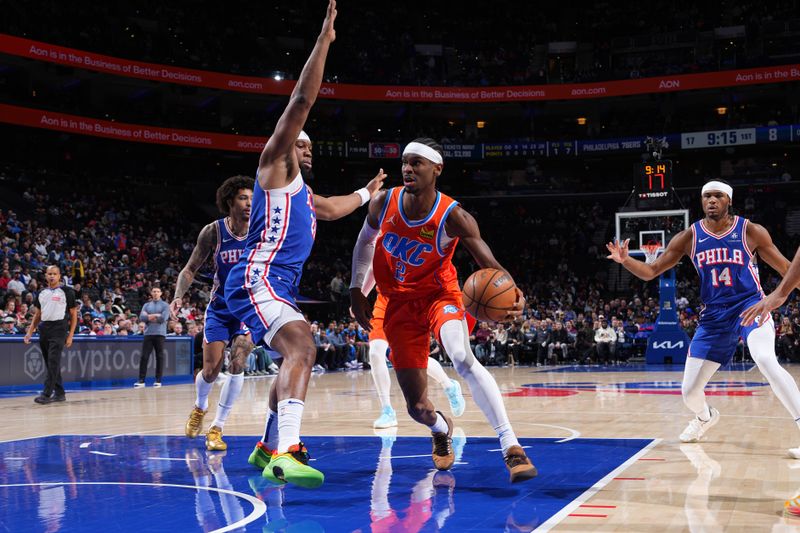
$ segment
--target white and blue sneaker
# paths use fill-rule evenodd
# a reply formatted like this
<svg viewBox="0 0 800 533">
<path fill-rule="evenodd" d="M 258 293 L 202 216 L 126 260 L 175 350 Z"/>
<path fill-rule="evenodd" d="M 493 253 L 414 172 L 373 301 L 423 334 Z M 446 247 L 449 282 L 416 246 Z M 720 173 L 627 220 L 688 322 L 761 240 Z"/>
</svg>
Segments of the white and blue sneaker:
<svg viewBox="0 0 800 533">
<path fill-rule="evenodd" d="M 382 411 L 380 416 L 374 421 L 373 426 L 376 429 L 383 429 L 392 427 L 396 427 L 398 425 L 395 410 L 390 406 L 386 406 Z"/>
<path fill-rule="evenodd" d="M 465 410 L 465 402 L 459 382 L 451 379 L 451 385 L 444 389 L 449 401 L 452 414 L 454 417 L 458 417 L 462 416 Z"/>
</svg>

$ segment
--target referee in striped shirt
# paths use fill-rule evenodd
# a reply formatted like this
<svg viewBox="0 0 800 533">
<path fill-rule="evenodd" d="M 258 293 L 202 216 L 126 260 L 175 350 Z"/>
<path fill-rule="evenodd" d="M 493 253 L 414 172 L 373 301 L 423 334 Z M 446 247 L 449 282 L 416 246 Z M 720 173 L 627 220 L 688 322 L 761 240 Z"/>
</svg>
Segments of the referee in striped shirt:
<svg viewBox="0 0 800 533">
<path fill-rule="evenodd" d="M 43 288 L 34 300 L 35 312 L 30 326 L 24 338 L 24 343 L 29 344 L 33 334 L 39 325 L 41 351 L 46 367 L 46 377 L 42 393 L 33 400 L 37 403 L 42 404 L 65 401 L 65 393 L 62 382 L 61 371 L 61 356 L 63 348 L 72 346 L 73 337 L 77 324 L 77 312 L 80 305 L 72 288 L 61 286 L 61 272 L 59 266 L 51 265 L 46 270 L 47 287 Z"/>
</svg>

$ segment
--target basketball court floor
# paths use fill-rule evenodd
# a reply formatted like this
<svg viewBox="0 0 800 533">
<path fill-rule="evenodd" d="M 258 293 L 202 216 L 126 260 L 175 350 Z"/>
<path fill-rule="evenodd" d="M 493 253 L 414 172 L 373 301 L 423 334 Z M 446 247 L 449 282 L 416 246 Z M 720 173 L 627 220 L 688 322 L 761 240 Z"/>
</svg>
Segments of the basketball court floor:
<svg viewBox="0 0 800 533">
<path fill-rule="evenodd" d="M 182 429 L 195 397 L 191 382 L 135 390 L 126 386 L 69 392 L 65 404 L 34 405 L 34 391 L 0 394 L 4 422 L 0 452 L 0 531 L 133 531 L 362 532 L 373 531 L 800 531 L 800 520 L 782 516 L 783 502 L 800 491 L 800 461 L 789 458 L 785 450 L 800 445 L 800 432 L 755 367 L 742 365 L 719 372 L 707 390 L 710 403 L 722 412 L 721 422 L 698 444 L 681 444 L 677 437 L 690 418 L 680 399 L 681 367 L 491 368 L 503 392 L 512 422 L 540 476 L 523 484 L 509 485 L 496 438 L 464 387 L 468 409 L 456 422 L 454 441 L 458 462 L 448 474 L 432 470 L 430 438 L 402 412 L 401 394 L 395 383 L 392 398 L 400 423 L 398 430 L 375 435 L 371 425 L 379 410 L 368 371 L 315 375 L 311 380 L 302 430 L 315 465 L 327 474 L 325 484 L 317 490 L 271 486 L 246 460 L 263 428 L 267 389 L 272 378 L 249 378 L 226 426 L 227 453 L 207 453 L 202 439 L 185 439 Z M 447 413 L 447 398 L 432 384 L 434 402 Z M 220 388 L 215 386 L 206 423 L 210 423 Z M 800 368 L 788 367 L 797 379 Z"/>
</svg>

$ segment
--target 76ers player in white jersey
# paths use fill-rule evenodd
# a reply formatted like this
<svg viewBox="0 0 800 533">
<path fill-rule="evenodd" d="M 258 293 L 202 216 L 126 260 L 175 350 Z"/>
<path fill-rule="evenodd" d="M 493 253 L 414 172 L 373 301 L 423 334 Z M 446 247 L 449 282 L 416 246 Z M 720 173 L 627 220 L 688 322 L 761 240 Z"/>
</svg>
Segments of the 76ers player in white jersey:
<svg viewBox="0 0 800 533">
<path fill-rule="evenodd" d="M 701 295 L 704 305 L 696 333 L 690 344 L 682 385 L 684 404 L 697 415 L 680 435 L 681 442 L 697 442 L 719 419 L 720 413 L 706 403 L 704 388 L 717 369 L 732 358 L 740 337 L 746 341 L 753 359 L 777 396 L 796 421 L 800 420 L 800 391 L 789 373 L 778 364 L 775 352 L 775 330 L 771 318 L 765 322 L 745 326 L 740 323 L 740 314 L 763 298 L 756 262 L 756 255 L 782 275 L 788 271 L 789 262 L 774 245 L 766 228 L 730 213 L 733 191 L 727 183 L 717 180 L 706 183 L 702 189 L 702 204 L 705 217 L 677 235 L 669 242 L 664 253 L 649 265 L 628 256 L 628 241 L 608 243 L 609 257 L 643 280 L 651 280 L 676 265 L 685 254 L 691 259 L 700 277 Z M 800 447 L 788 451 L 793 457 L 800 458 Z"/>
<path fill-rule="evenodd" d="M 195 376 L 196 400 L 185 427 L 185 434 L 193 439 L 200 433 L 203 419 L 208 409 L 208 395 L 221 369 L 225 347 L 232 341 L 231 352 L 230 377 L 223 384 L 216 417 L 206 435 L 206 447 L 210 450 L 224 450 L 228 447 L 222 439 L 222 430 L 228 415 L 240 393 L 243 383 L 244 361 L 253 346 L 246 328 L 228 310 L 225 300 L 224 288 L 229 272 L 238 262 L 244 251 L 249 222 L 254 180 L 244 176 L 234 176 L 229 178 L 218 188 L 216 196 L 218 210 L 227 216 L 209 224 L 201 230 L 189 260 L 179 275 L 174 298 L 171 304 L 172 315 L 177 315 L 186 292 L 193 281 L 196 273 L 212 252 L 215 269 L 213 287 L 210 301 L 206 310 L 203 345 L 203 370 Z"/>
<path fill-rule="evenodd" d="M 300 156 L 304 152 L 299 145 L 309 138 L 300 134 L 320 89 L 325 61 L 329 47 L 335 38 L 336 1 L 330 0 L 322 30 L 302 71 L 288 103 L 260 157 L 245 252 L 237 266 L 232 269 L 225 287 L 226 302 L 231 312 L 249 327 L 254 343 L 263 341 L 283 357 L 283 362 L 270 394 L 265 436 L 250 456 L 250 463 L 263 468 L 262 475 L 275 482 L 289 482 L 310 488 L 320 486 L 324 480 L 322 473 L 308 465 L 309 456 L 300 439 L 300 426 L 308 384 L 317 351 L 308 325 L 295 302 L 303 266 L 310 253 L 316 230 L 316 221 L 333 219 L 351 212 L 371 199 L 371 191 L 365 188 L 347 196 L 327 199 L 314 195 L 302 177 Z M 384 177 L 382 173 L 370 184 L 379 187 Z M 277 442 L 270 442 L 277 420 Z"/>
</svg>

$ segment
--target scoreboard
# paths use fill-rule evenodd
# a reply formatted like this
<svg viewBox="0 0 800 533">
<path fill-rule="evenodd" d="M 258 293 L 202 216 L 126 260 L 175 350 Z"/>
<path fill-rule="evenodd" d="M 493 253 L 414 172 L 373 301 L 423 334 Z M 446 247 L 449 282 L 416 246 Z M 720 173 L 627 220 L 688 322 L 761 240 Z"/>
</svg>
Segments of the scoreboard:
<svg viewBox="0 0 800 533">
<path fill-rule="evenodd" d="M 671 202 L 673 182 L 672 177 L 672 161 L 668 160 L 659 160 L 661 161 L 648 162 L 638 165 L 638 170 L 634 190 L 637 206 L 640 208 L 662 208 L 669 207 Z"/>
</svg>

